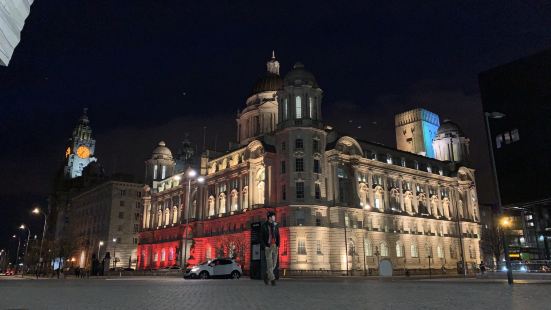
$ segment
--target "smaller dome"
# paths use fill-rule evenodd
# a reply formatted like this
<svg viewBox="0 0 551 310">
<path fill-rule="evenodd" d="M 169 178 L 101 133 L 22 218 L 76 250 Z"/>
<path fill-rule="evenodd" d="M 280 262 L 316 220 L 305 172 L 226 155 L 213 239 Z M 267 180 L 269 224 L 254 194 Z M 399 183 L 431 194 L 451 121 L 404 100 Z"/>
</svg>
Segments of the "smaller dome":
<svg viewBox="0 0 551 310">
<path fill-rule="evenodd" d="M 272 73 L 268 72 L 265 76 L 259 78 L 255 83 L 251 91 L 251 94 L 256 94 L 267 91 L 276 91 L 282 88 L 283 84 L 283 81 L 281 77 L 277 74 Z"/>
<path fill-rule="evenodd" d="M 448 119 L 445 119 L 440 125 L 437 132 L 438 135 L 444 134 L 444 135 L 448 134 L 463 135 L 463 133 L 459 126 L 455 123 Z"/>
<path fill-rule="evenodd" d="M 319 87 L 313 74 L 305 69 L 303 64 L 297 61 L 293 67 L 293 68 L 285 77 L 284 81 L 285 85 L 297 86 L 308 85 L 314 88 L 319 88 Z"/>
<path fill-rule="evenodd" d="M 166 147 L 166 143 L 163 141 L 161 141 L 157 144 L 159 145 L 153 150 L 153 158 L 157 159 L 160 158 L 168 159 L 172 159 L 172 153 L 168 147 Z"/>
</svg>

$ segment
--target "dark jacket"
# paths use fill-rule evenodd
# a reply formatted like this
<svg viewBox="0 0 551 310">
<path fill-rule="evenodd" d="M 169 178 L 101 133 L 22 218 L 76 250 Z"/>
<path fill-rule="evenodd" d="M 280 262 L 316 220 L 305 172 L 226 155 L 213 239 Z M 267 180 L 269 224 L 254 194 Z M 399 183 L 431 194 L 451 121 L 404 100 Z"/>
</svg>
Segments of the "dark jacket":
<svg viewBox="0 0 551 310">
<path fill-rule="evenodd" d="M 275 225 L 273 224 L 269 223 L 269 221 L 265 221 L 262 225 L 261 227 L 262 241 L 263 246 L 268 247 L 270 246 L 269 241 L 269 225 L 273 225 L 273 231 L 275 239 L 275 243 L 278 248 L 280 245 L 280 240 L 279 229 L 277 223 Z"/>
</svg>

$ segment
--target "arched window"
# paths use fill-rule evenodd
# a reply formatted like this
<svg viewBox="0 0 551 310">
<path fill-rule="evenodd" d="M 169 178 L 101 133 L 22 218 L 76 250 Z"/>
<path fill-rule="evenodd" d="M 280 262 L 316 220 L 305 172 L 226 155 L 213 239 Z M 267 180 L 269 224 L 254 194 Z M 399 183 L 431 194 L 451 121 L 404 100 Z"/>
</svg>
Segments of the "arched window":
<svg viewBox="0 0 551 310">
<path fill-rule="evenodd" d="M 444 198 L 442 204 L 443 213 L 446 217 L 450 218 L 450 215 L 449 202 L 448 198 Z"/>
<path fill-rule="evenodd" d="M 258 171 L 256 179 L 257 185 L 257 196 L 256 203 L 259 204 L 264 204 L 264 199 L 265 191 L 264 193 L 265 187 L 265 172 L 263 168 Z"/>
<path fill-rule="evenodd" d="M 301 119 L 302 117 L 302 108 L 301 97 L 299 96 L 297 96 L 295 97 L 296 119 Z"/>
<path fill-rule="evenodd" d="M 475 253 L 471 244 L 468 245 L 468 250 L 469 256 L 472 260 L 473 259 L 476 257 Z"/>
<path fill-rule="evenodd" d="M 364 183 L 360 183 L 359 190 L 360 202 L 360 206 L 364 208 L 365 209 L 369 209 L 370 207 L 368 203 L 368 188 L 366 184 Z"/>
<path fill-rule="evenodd" d="M 314 99 L 313 97 L 309 97 L 309 117 L 310 119 L 314 119 L 315 109 L 314 103 Z"/>
<path fill-rule="evenodd" d="M 177 206 L 174 206 L 173 209 L 172 222 L 173 224 L 177 224 L 178 222 L 178 210 Z"/>
<path fill-rule="evenodd" d="M 431 210 L 432 214 L 438 217 L 442 216 L 442 214 L 438 208 L 438 201 L 436 196 L 432 196 L 430 201 L 431 205 Z"/>
<path fill-rule="evenodd" d="M 430 213 L 427 207 L 426 199 L 426 195 L 423 193 L 422 193 L 418 195 L 418 212 L 421 214 L 425 215 L 429 215 Z"/>
<path fill-rule="evenodd" d="M 225 193 L 220 193 L 219 198 L 219 214 L 223 214 L 226 213 L 226 197 Z"/>
<path fill-rule="evenodd" d="M 413 258 L 417 258 L 419 257 L 418 248 L 418 247 L 416 243 L 412 243 L 411 246 L 411 257 Z"/>
<path fill-rule="evenodd" d="M 162 262 L 166 260 L 166 250 L 164 249 L 162 249 L 161 254 L 161 260 Z"/>
<path fill-rule="evenodd" d="M 375 190 L 375 199 L 374 197 L 375 208 L 381 211 L 385 210 L 384 209 L 383 191 L 381 187 L 377 186 Z"/>
<path fill-rule="evenodd" d="M 438 258 L 443 259 L 444 257 L 444 253 L 443 249 L 441 245 L 438 245 L 437 250 L 437 254 Z"/>
<path fill-rule="evenodd" d="M 288 98 L 286 98 L 284 99 L 283 108 L 283 120 L 287 120 L 288 118 Z"/>
<path fill-rule="evenodd" d="M 242 205 L 243 209 L 247 209 L 249 205 L 248 194 L 248 188 L 249 187 L 245 186 L 242 191 Z"/>
<path fill-rule="evenodd" d="M 372 245 L 371 241 L 369 239 L 365 239 L 364 242 L 364 246 L 365 256 L 369 257 L 373 256 L 373 252 Z"/>
<path fill-rule="evenodd" d="M 166 208 L 164 212 L 164 218 L 165 216 L 164 225 L 169 225 L 170 223 L 170 212 L 169 208 Z"/>
<path fill-rule="evenodd" d="M 412 212 L 413 214 L 412 203 L 412 196 L 411 192 L 407 191 L 404 195 L 404 201 L 405 211 L 411 214 Z"/>
<path fill-rule="evenodd" d="M 163 214 L 161 210 L 158 210 L 157 215 L 157 226 L 161 226 L 163 222 Z"/>
<path fill-rule="evenodd" d="M 349 256 L 353 256 L 356 255 L 356 247 L 354 242 L 351 238 L 348 243 L 348 254 Z"/>
<path fill-rule="evenodd" d="M 238 195 L 237 190 L 233 189 L 231 193 L 231 202 L 230 200 L 231 206 L 231 211 L 236 211 L 238 208 Z"/>
<path fill-rule="evenodd" d="M 401 210 L 400 201 L 400 195 L 398 190 L 396 189 L 392 189 L 390 192 L 390 200 L 391 208 L 396 211 L 400 211 Z"/>
<path fill-rule="evenodd" d="M 215 200 L 214 196 L 210 195 L 208 199 L 208 214 L 209 216 L 213 216 L 215 213 Z"/>
<path fill-rule="evenodd" d="M 389 251 L 388 246 L 385 241 L 380 244 L 380 253 L 381 257 L 388 257 L 389 255 Z"/>
<path fill-rule="evenodd" d="M 404 248 L 401 242 L 396 242 L 396 256 L 399 257 L 403 257 L 404 255 Z"/>
</svg>

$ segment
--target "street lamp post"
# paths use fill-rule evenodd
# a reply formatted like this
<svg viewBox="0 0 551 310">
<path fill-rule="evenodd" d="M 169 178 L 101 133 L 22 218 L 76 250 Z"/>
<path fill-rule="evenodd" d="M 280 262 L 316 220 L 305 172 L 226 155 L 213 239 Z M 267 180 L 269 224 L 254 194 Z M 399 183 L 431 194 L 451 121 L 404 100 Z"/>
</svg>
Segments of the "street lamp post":
<svg viewBox="0 0 551 310">
<path fill-rule="evenodd" d="M 505 117 L 505 114 L 498 112 L 484 112 L 487 133 L 488 143 L 489 150 L 493 173 L 494 182 L 497 199 L 498 206 L 500 214 L 503 214 L 503 208 L 501 198 L 499 183 L 495 161 L 495 158 L 493 148 L 492 136 L 489 123 L 489 118 L 495 119 L 499 119 Z M 508 244 L 505 241 L 503 244 L 505 260 L 506 261 L 508 282 L 511 286 L 514 283 L 513 278 L 509 254 Z M 501 239 L 504 241 L 504 238 Z"/>
<path fill-rule="evenodd" d="M 98 246 L 98 256 L 97 258 L 99 262 L 100 259 L 100 255 L 101 247 L 102 245 L 103 247 L 104 243 L 103 241 L 99 241 Z"/>
<path fill-rule="evenodd" d="M 116 237 L 112 239 L 113 243 L 113 268 L 116 269 L 116 245 L 117 239 Z"/>
<path fill-rule="evenodd" d="M 27 239 L 25 250 L 23 258 L 23 266 L 26 267 L 25 261 L 28 249 L 30 238 L 31 232 L 29 227 L 23 224 L 19 227 L 19 228 L 23 230 L 26 229 L 28 230 L 28 234 Z M 24 273 L 25 269 L 23 269 L 22 274 Z"/>
<path fill-rule="evenodd" d="M 428 257 L 429 269 L 429 278 L 432 278 L 431 262 L 431 256 L 429 253 Z"/>
<path fill-rule="evenodd" d="M 185 222 L 184 239 L 184 244 L 183 248 L 184 252 L 182 259 L 183 265 L 182 267 L 185 272 L 187 265 L 187 244 L 189 225 L 189 212 L 191 201 L 191 180 L 197 176 L 197 172 L 195 170 L 189 169 L 187 173 L 188 182 L 187 195 L 186 203 L 186 207 L 184 211 Z M 204 178 L 200 175 L 197 179 L 197 183 L 204 183 Z"/>
<path fill-rule="evenodd" d="M 19 256 L 20 244 L 20 237 L 15 235 L 15 233 L 12 237 L 13 239 L 17 238 L 18 242 L 18 246 L 17 248 L 15 264 L 16 266 L 16 271 L 18 267 Z"/>
<path fill-rule="evenodd" d="M 41 211 L 40 208 L 36 207 L 37 208 L 33 209 L 32 213 L 37 214 L 42 214 L 44 217 L 44 223 L 42 237 L 40 245 L 39 256 L 39 262 L 41 265 L 43 261 L 42 254 L 43 244 L 47 227 L 47 222 L 48 214 L 44 212 Z"/>
</svg>

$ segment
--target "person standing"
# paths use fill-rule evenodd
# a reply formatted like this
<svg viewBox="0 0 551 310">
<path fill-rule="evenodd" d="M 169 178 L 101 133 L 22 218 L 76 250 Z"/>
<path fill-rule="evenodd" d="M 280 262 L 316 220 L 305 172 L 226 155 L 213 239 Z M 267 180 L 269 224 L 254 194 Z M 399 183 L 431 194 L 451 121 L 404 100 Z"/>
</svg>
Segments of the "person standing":
<svg viewBox="0 0 551 310">
<path fill-rule="evenodd" d="M 264 281 L 267 286 L 270 281 L 272 286 L 276 286 L 276 281 L 274 271 L 277 265 L 278 255 L 278 249 L 280 244 L 280 240 L 279 229 L 277 224 L 275 220 L 276 219 L 275 214 L 272 210 L 267 213 L 267 219 L 262 225 L 262 240 L 265 251 L 266 265 L 266 274 L 264 277 Z"/>
</svg>

